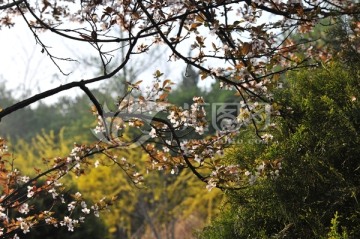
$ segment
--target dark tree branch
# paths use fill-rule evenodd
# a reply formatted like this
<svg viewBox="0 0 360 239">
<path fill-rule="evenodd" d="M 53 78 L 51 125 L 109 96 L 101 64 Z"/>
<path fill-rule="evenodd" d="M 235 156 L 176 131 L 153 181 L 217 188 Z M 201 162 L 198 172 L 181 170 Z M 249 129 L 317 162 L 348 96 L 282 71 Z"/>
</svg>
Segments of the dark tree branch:
<svg viewBox="0 0 360 239">
<path fill-rule="evenodd" d="M 76 81 L 45 91 L 26 99 L 4 109 L 0 113 L 0 121 L 4 117 L 20 109 L 30 105 L 38 101 L 58 93 L 64 91 L 77 87 L 81 87 L 88 84 L 100 81 L 111 78 L 117 73 L 126 65 L 130 58 L 131 53 L 136 44 L 139 37 L 143 31 L 140 31 L 131 43 L 129 47 L 128 51 L 122 63 L 110 73 L 106 75 L 104 75 L 90 79 L 86 80 Z"/>
</svg>

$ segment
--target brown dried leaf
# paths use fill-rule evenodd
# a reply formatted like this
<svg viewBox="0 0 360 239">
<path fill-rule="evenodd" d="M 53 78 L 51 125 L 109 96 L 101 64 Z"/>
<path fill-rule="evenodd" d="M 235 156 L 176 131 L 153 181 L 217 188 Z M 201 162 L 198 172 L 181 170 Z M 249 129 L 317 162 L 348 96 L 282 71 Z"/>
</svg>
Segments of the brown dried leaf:
<svg viewBox="0 0 360 239">
<path fill-rule="evenodd" d="M 252 49 L 252 45 L 249 43 L 247 43 L 245 42 L 242 47 L 241 49 L 241 53 L 244 55 L 247 55 Z"/>
</svg>

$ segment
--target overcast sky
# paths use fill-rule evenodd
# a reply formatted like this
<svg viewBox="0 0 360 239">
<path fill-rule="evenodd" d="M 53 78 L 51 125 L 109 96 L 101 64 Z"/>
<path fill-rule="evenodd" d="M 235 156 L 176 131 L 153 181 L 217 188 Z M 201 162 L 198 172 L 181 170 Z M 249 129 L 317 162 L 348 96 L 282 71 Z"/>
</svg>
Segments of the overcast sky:
<svg viewBox="0 0 360 239">
<path fill-rule="evenodd" d="M 65 39 L 50 32 L 39 33 L 41 40 L 48 46 L 50 51 L 54 56 L 66 58 L 71 57 L 80 61 L 80 63 L 60 61 L 56 61 L 65 73 L 72 72 L 68 77 L 61 74 L 57 68 L 47 55 L 41 52 L 42 49 L 40 45 L 36 43 L 35 39 L 23 20 L 19 18 L 13 28 L 3 28 L 0 31 L 0 50 L 1 54 L 0 61 L 0 81 L 5 82 L 6 88 L 14 91 L 14 95 L 18 97 L 23 94 L 24 90 L 32 90 L 31 95 L 49 89 L 53 88 L 65 83 L 95 77 L 98 69 L 86 67 L 81 61 L 88 59 L 92 56 L 96 57 L 96 53 L 90 45 L 83 42 L 80 43 Z M 164 53 L 159 55 L 163 58 L 157 62 L 151 54 L 144 54 L 132 57 L 132 61 L 128 62 L 136 68 L 140 68 L 143 72 L 136 80 L 143 80 L 148 83 L 152 78 L 152 73 L 158 69 L 165 73 L 165 77 L 170 78 L 176 81 L 180 79 L 182 72 L 185 68 L 185 64 L 173 63 L 167 62 L 168 54 Z M 66 95 L 70 96 L 79 94 L 80 90 L 76 89 L 64 92 L 56 96 L 46 100 L 46 102 L 55 102 L 56 98 L 62 95 Z M 89 87 L 98 87 L 98 84 L 94 84 Z M 157 64 L 149 64 L 155 62 Z"/>
</svg>

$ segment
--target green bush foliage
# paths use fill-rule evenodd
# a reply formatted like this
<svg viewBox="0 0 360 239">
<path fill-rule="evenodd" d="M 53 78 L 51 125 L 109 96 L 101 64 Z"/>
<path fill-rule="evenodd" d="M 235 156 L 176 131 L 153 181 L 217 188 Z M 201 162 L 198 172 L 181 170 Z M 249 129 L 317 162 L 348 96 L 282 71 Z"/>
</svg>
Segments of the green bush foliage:
<svg viewBox="0 0 360 239">
<path fill-rule="evenodd" d="M 224 208 L 221 216 L 199 234 L 199 238 L 360 238 L 360 209 L 358 201 L 360 189 L 360 149 L 359 144 L 360 120 L 360 92 L 358 74 L 349 73 L 343 65 L 331 63 L 322 68 L 290 74 L 285 81 L 286 89 L 279 91 L 274 97 L 282 115 L 272 119 L 276 124 L 274 141 L 270 144 L 254 144 L 250 137 L 244 133 L 242 143 L 229 150 L 226 156 L 229 161 L 250 167 L 254 162 L 266 160 L 270 161 L 281 160 L 282 168 L 278 177 L 270 178 L 262 178 L 253 185 L 242 190 L 227 192 L 228 202 Z"/>
</svg>

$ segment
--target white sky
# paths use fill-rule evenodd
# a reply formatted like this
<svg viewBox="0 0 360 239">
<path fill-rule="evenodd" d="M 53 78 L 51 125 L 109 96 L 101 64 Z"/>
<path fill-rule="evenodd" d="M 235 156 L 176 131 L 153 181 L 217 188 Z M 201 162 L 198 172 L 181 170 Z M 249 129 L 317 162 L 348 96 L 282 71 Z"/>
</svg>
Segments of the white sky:
<svg viewBox="0 0 360 239">
<path fill-rule="evenodd" d="M 9 29 L 3 28 L 0 32 L 0 37 L 2 42 L 0 45 L 1 59 L 0 57 L 1 73 L 2 81 L 6 83 L 6 88 L 14 90 L 17 96 L 23 94 L 22 90 L 32 90 L 34 94 L 57 86 L 71 79 L 78 80 L 83 75 L 80 71 L 75 71 L 74 74 L 67 79 L 67 77 L 61 76 L 59 71 L 46 54 L 41 53 L 41 46 L 35 42 L 35 39 L 23 20 L 19 18 L 14 27 Z M 50 50 L 56 57 L 69 57 L 72 56 L 65 53 L 67 49 L 63 46 L 67 44 L 49 32 L 46 32 L 39 35 L 45 44 L 52 47 Z M 64 71 L 66 72 L 70 71 L 70 66 L 59 61 L 58 61 L 60 65 L 64 67 Z M 59 79 L 56 79 L 55 74 L 59 74 Z M 71 95 L 73 92 L 66 93 Z"/>
<path fill-rule="evenodd" d="M 24 94 L 24 90 L 32 90 L 31 95 L 50 89 L 69 82 L 95 77 L 98 73 L 96 68 L 87 67 L 82 63 L 58 61 L 57 62 L 65 73 L 72 72 L 68 77 L 61 74 L 55 65 L 45 53 L 41 53 L 42 47 L 36 43 L 32 33 L 28 28 L 23 20 L 19 18 L 14 27 L 9 29 L 4 27 L 0 32 L 0 50 L 1 54 L 0 61 L 0 82 L 5 82 L 6 88 L 12 90 L 17 97 Z M 158 69 L 165 73 L 165 77 L 174 80 L 179 80 L 185 68 L 185 64 L 167 62 L 168 53 L 160 54 L 163 58 L 156 62 L 150 54 L 135 55 L 131 57 L 129 64 L 136 68 L 140 68 L 143 72 L 136 81 L 141 79 L 147 82 L 152 80 L 152 73 Z M 78 42 L 62 38 L 48 31 L 49 32 L 40 33 L 39 36 L 45 45 L 50 46 L 49 50 L 54 56 L 66 58 L 70 57 L 81 61 L 92 56 L 96 57 L 96 51 L 88 44 L 84 42 Z M 80 89 L 72 89 L 45 100 L 45 102 L 54 102 L 58 97 L 64 95 L 71 96 L 81 93 Z M 88 86 L 92 87 L 96 87 L 103 82 L 99 82 Z"/>
</svg>

